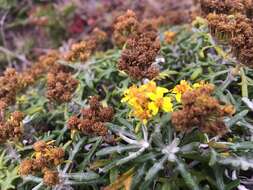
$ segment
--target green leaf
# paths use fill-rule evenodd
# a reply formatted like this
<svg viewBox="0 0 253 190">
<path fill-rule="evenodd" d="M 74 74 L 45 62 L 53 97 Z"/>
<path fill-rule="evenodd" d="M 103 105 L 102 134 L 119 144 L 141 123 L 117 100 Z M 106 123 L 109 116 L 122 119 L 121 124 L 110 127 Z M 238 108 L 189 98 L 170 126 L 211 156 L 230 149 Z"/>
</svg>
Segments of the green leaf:
<svg viewBox="0 0 253 190">
<path fill-rule="evenodd" d="M 70 179 L 77 181 L 89 181 L 97 179 L 100 177 L 97 173 L 90 171 L 89 172 L 79 173 L 73 173 L 65 174 L 64 177 L 68 177 Z"/>
<path fill-rule="evenodd" d="M 249 111 L 248 110 L 245 110 L 241 111 L 241 112 L 237 114 L 233 117 L 227 121 L 225 121 L 226 125 L 229 127 L 230 127 L 237 123 L 238 121 L 243 120 L 243 118 L 247 115 Z"/>
<path fill-rule="evenodd" d="M 167 161 L 168 158 L 167 155 L 166 156 L 162 156 L 164 157 L 162 158 L 155 163 L 154 164 L 148 171 L 145 177 L 145 181 L 147 181 L 151 180 L 156 176 L 158 172 L 164 168 L 164 164 L 166 160 Z"/>
<path fill-rule="evenodd" d="M 19 167 L 17 166 L 11 170 L 6 170 L 5 177 L 1 179 L 0 178 L 0 182 L 1 190 L 8 190 L 13 189 L 16 187 L 13 184 L 16 179 L 20 177 L 18 174 L 18 169 Z"/>
<path fill-rule="evenodd" d="M 193 177 L 190 172 L 187 171 L 184 163 L 178 160 L 176 160 L 178 168 L 177 166 L 177 168 L 182 176 L 185 182 L 190 189 L 195 190 L 200 190 L 199 186 L 198 185 Z"/>
<path fill-rule="evenodd" d="M 98 156 L 102 156 L 114 153 L 116 152 L 117 153 L 122 153 L 129 150 L 137 149 L 140 146 L 134 145 L 119 145 L 117 146 L 111 147 L 107 147 L 98 151 L 96 154 Z"/>
</svg>

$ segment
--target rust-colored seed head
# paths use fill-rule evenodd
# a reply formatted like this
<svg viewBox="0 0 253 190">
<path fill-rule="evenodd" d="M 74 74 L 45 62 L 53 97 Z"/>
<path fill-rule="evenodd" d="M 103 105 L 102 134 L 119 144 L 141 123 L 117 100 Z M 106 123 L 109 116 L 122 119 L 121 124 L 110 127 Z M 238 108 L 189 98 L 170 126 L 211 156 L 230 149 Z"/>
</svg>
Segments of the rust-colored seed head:
<svg viewBox="0 0 253 190">
<path fill-rule="evenodd" d="M 207 15 L 207 19 L 208 23 L 211 33 L 218 41 L 226 44 L 231 46 L 233 54 L 237 58 L 240 63 L 253 68 L 253 58 L 252 54 L 253 50 L 253 23 L 252 19 L 253 15 L 253 0 L 201 0 L 201 7 L 203 12 Z"/>
<path fill-rule="evenodd" d="M 92 32 L 92 36 L 90 37 L 94 38 L 93 41 L 96 41 L 96 44 L 100 42 L 104 42 L 107 38 L 107 34 L 105 32 L 98 28 L 95 28 Z"/>
<path fill-rule="evenodd" d="M 94 120 L 87 119 L 83 119 L 81 120 L 80 121 L 80 122 L 77 127 L 79 131 L 80 130 L 82 133 L 87 134 L 91 134 L 93 133 L 92 126 L 93 126 L 95 122 Z"/>
<path fill-rule="evenodd" d="M 0 101 L 2 101 L 9 105 L 13 104 L 15 101 L 17 92 L 20 90 L 20 85 L 19 80 L 20 76 L 16 71 L 15 69 L 11 68 L 7 68 L 4 73 L 4 75 L 0 77 Z"/>
<path fill-rule="evenodd" d="M 240 13 L 245 14 L 245 7 L 244 0 L 202 0 L 200 1 L 202 12 L 206 15 L 210 13 L 225 14 L 233 14 Z"/>
<path fill-rule="evenodd" d="M 11 105 L 15 103 L 17 93 L 31 85 L 51 68 L 59 58 L 59 52 L 53 51 L 47 54 L 40 57 L 38 62 L 34 64 L 28 69 L 22 72 L 18 73 L 15 69 L 11 68 L 7 68 L 4 73 L 4 75 L 0 77 L 0 101 L 4 101 L 7 105 Z"/>
<path fill-rule="evenodd" d="M 89 103 L 90 107 L 93 111 L 94 110 L 100 109 L 101 105 L 99 101 L 99 97 L 97 96 L 92 96 L 91 98 L 90 96 Z"/>
<path fill-rule="evenodd" d="M 158 39 L 157 38 L 156 32 L 152 31 L 144 31 L 128 39 L 126 49 L 124 49 L 118 62 L 118 65 L 119 69 L 124 71 L 133 78 L 136 79 L 148 78 L 151 79 L 156 76 L 159 72 L 159 69 L 154 66 L 153 64 L 158 53 L 160 49 L 160 43 Z"/>
<path fill-rule="evenodd" d="M 98 135 L 103 136 L 107 135 L 108 131 L 108 130 L 105 126 L 103 122 L 96 122 L 92 127 L 93 132 Z"/>
<path fill-rule="evenodd" d="M 65 153 L 63 149 L 61 148 L 55 147 L 57 148 L 53 148 L 51 149 L 51 153 L 53 160 L 55 166 L 56 166 L 62 163 L 64 158 Z"/>
<path fill-rule="evenodd" d="M 19 172 L 21 176 L 26 176 L 32 173 L 33 169 L 34 162 L 32 161 L 34 160 L 25 159 L 27 160 L 24 160 L 20 163 Z"/>
<path fill-rule="evenodd" d="M 46 170 L 44 173 L 43 180 L 44 184 L 46 184 L 48 186 L 54 186 L 58 184 L 59 184 L 59 179 L 58 172 L 56 171 Z"/>
<path fill-rule="evenodd" d="M 70 117 L 68 121 L 68 125 L 67 125 L 69 129 L 74 129 L 79 123 L 79 118 L 76 116 L 74 115 Z"/>
<path fill-rule="evenodd" d="M 61 164 L 64 160 L 64 157 L 65 153 L 63 149 L 55 146 L 50 143 L 46 143 L 45 141 L 36 141 L 38 142 L 34 143 L 33 147 L 35 151 L 34 158 L 32 159 L 28 159 L 24 160 L 21 162 L 19 171 L 21 175 L 25 176 L 30 174 L 34 175 L 34 173 L 40 173 L 44 175 L 43 180 L 46 185 L 51 186 L 57 185 L 59 183 L 59 179 L 58 174 L 55 170 L 57 166 Z"/>
<path fill-rule="evenodd" d="M 70 73 L 62 72 L 58 73 L 49 73 L 47 77 L 47 98 L 53 101 L 60 102 L 58 103 L 68 102 L 71 100 L 72 96 L 78 85 L 78 80 L 74 79 L 71 75 Z"/>
<path fill-rule="evenodd" d="M 219 101 L 215 98 L 211 96 L 214 89 L 213 85 L 206 85 L 198 89 L 193 90 L 185 92 L 182 97 L 182 101 L 183 109 L 179 110 L 172 113 L 172 123 L 176 130 L 182 132 L 189 132 L 194 126 L 199 128 L 199 130 L 212 135 L 223 135 L 228 132 L 227 128 L 223 120 L 223 116 L 231 116 L 235 111 L 232 105 L 224 105 L 226 106 L 221 105 Z"/>
<path fill-rule="evenodd" d="M 96 114 L 97 111 L 90 108 L 83 108 L 85 109 L 81 109 L 81 111 L 80 111 L 82 116 L 85 118 L 89 119 L 93 119 L 93 118 Z"/>
<path fill-rule="evenodd" d="M 44 157 L 43 155 L 39 157 L 37 157 L 37 158 L 33 160 L 34 166 L 34 170 L 39 171 L 44 170 L 42 169 L 48 167 L 49 163 L 49 161 L 47 157 Z"/>
<path fill-rule="evenodd" d="M 19 111 L 13 111 L 15 112 L 11 113 L 11 117 L 14 118 L 12 119 L 18 122 L 21 122 L 24 118 L 24 113 L 23 113 Z"/>
<path fill-rule="evenodd" d="M 100 121 L 104 122 L 108 122 L 112 120 L 114 113 L 114 111 L 112 107 L 104 107 L 106 108 L 102 108 L 99 113 L 99 115 L 98 113 Z"/>
<path fill-rule="evenodd" d="M 22 136 L 23 132 L 23 125 L 22 121 L 24 117 L 23 113 L 19 112 L 20 111 L 16 111 L 12 113 L 11 114 L 10 116 L 5 122 L 4 118 L 1 118 L 0 125 L 0 141 L 3 142 L 4 142 L 9 139 L 13 140 L 17 140 L 18 139 Z"/>
<path fill-rule="evenodd" d="M 95 28 L 92 32 L 88 39 L 77 43 L 72 44 L 70 51 L 66 53 L 65 58 L 68 61 L 73 62 L 80 61 L 84 62 L 87 61 L 94 51 L 95 51 L 99 44 L 105 41 L 107 37 L 106 33 L 99 29 L 100 28 Z"/>
<path fill-rule="evenodd" d="M 92 48 L 88 45 L 91 45 L 85 41 L 81 41 L 81 42 L 73 44 L 71 47 L 71 50 L 65 55 L 66 59 L 67 60 L 72 62 L 77 61 L 78 61 L 78 60 L 83 62 L 87 60 L 90 56 L 92 52 L 91 51 Z"/>
<path fill-rule="evenodd" d="M 108 129 L 105 127 L 104 122 L 108 122 L 112 120 L 113 118 L 114 112 L 112 107 L 103 107 L 99 101 L 99 97 L 97 96 L 91 96 L 89 100 L 89 108 L 81 109 L 80 113 L 81 111 L 80 117 L 74 116 L 70 117 L 68 124 L 69 128 L 73 130 L 78 130 L 84 134 L 97 135 L 104 136 L 108 134 Z"/>
<path fill-rule="evenodd" d="M 33 144 L 33 149 L 37 152 L 45 152 L 45 150 L 46 150 L 48 146 L 46 142 L 42 140 L 38 141 Z"/>
<path fill-rule="evenodd" d="M 129 10 L 123 15 L 118 17 L 115 22 L 114 26 L 114 30 L 113 37 L 116 44 L 117 45 L 121 47 L 124 45 L 129 37 L 137 32 L 139 25 L 136 14 L 133 11 Z"/>
</svg>

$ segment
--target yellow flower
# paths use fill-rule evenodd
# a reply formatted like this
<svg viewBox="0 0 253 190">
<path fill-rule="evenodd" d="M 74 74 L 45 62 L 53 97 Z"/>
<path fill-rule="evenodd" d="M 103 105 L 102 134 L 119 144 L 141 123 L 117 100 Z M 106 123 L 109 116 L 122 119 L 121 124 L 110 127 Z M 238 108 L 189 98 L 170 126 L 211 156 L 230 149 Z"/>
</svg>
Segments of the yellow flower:
<svg viewBox="0 0 253 190">
<path fill-rule="evenodd" d="M 184 80 L 181 80 L 179 85 L 177 85 L 172 89 L 172 93 L 176 94 L 175 95 L 175 97 L 177 101 L 178 102 L 180 103 L 181 102 L 181 98 L 184 93 L 189 90 L 192 90 L 192 88 L 188 82 Z"/>
<path fill-rule="evenodd" d="M 160 87 L 157 87 L 156 91 L 153 93 L 148 93 L 148 97 L 153 101 L 148 104 L 148 109 L 151 111 L 152 115 L 156 115 L 159 111 L 159 109 L 161 109 L 165 112 L 170 112 L 174 109 L 172 109 L 173 105 L 171 102 L 171 98 L 167 97 L 163 97 L 165 93 L 169 92 L 168 89 Z"/>
<path fill-rule="evenodd" d="M 154 99 L 154 102 L 149 103 L 148 107 L 149 109 L 152 113 L 152 115 L 156 115 L 158 113 L 159 109 L 161 109 L 165 112 L 172 112 L 173 110 L 173 104 L 171 102 L 171 98 L 167 97 L 161 97 L 163 98 L 158 98 Z"/>
<path fill-rule="evenodd" d="M 139 87 L 140 91 L 150 93 L 150 92 L 154 92 L 155 91 L 157 87 L 155 82 L 153 81 L 149 81 L 149 82 Z"/>
<path fill-rule="evenodd" d="M 167 31 L 165 32 L 164 33 L 164 41 L 168 44 L 170 44 L 174 39 L 176 35 L 176 33 L 171 31 Z"/>
<path fill-rule="evenodd" d="M 201 81 L 197 83 L 195 83 L 193 84 L 193 88 L 196 89 L 204 86 L 208 84 L 208 83 L 205 82 L 205 81 Z"/>
<path fill-rule="evenodd" d="M 166 112 L 172 111 L 173 106 L 169 97 L 164 97 L 164 94 L 169 92 L 169 90 L 165 88 L 157 86 L 155 82 L 153 81 L 149 81 L 149 82 L 145 84 L 138 87 L 135 84 L 124 92 L 124 96 L 121 101 L 126 103 L 132 108 L 131 115 L 132 115 L 141 120 L 143 124 L 146 124 L 150 118 L 155 115 L 159 112 L 159 110 Z"/>
</svg>

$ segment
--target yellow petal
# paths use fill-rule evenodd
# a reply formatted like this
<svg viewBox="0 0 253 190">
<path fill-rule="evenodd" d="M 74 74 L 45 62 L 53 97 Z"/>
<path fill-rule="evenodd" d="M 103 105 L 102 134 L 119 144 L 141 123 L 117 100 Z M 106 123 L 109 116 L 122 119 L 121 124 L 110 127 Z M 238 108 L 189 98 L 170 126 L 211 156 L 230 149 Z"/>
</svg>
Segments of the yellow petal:
<svg viewBox="0 0 253 190">
<path fill-rule="evenodd" d="M 122 104 L 123 103 L 127 102 L 130 98 L 129 96 L 125 96 L 125 97 L 121 99 Z"/>
<path fill-rule="evenodd" d="M 156 94 L 160 97 L 162 97 L 165 93 L 169 92 L 169 90 L 165 88 L 161 87 L 157 87 L 156 92 Z"/>
<path fill-rule="evenodd" d="M 164 97 L 163 99 L 163 103 L 162 108 L 164 112 L 172 112 L 173 110 L 173 104 L 171 102 L 171 98 L 168 97 Z"/>
<path fill-rule="evenodd" d="M 181 93 L 177 93 L 175 97 L 176 97 L 176 101 L 180 103 L 181 103 L 181 99 L 182 95 Z"/>
<path fill-rule="evenodd" d="M 151 112 L 153 116 L 154 114 L 154 116 L 158 113 L 159 109 L 154 102 L 152 102 L 148 104 L 148 108 Z"/>
<path fill-rule="evenodd" d="M 147 119 L 143 119 L 142 122 L 145 126 L 147 123 Z"/>
<path fill-rule="evenodd" d="M 201 86 L 200 83 L 194 83 L 193 86 L 194 89 L 196 89 L 200 87 Z"/>
<path fill-rule="evenodd" d="M 157 99 L 157 94 L 153 93 L 147 93 L 148 98 L 149 98 L 154 101 Z"/>
</svg>

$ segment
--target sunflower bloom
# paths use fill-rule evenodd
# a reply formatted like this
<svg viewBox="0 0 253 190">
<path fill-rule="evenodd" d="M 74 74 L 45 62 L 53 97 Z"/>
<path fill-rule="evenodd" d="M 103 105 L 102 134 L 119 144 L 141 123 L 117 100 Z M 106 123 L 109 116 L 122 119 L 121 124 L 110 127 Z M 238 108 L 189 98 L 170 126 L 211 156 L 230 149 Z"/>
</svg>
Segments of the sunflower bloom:
<svg viewBox="0 0 253 190">
<path fill-rule="evenodd" d="M 122 102 L 127 103 L 132 109 L 131 113 L 129 114 L 137 118 L 142 121 L 143 124 L 147 124 L 148 120 L 152 118 L 153 116 L 157 115 L 159 111 L 167 112 L 171 112 L 173 106 L 169 97 L 164 97 L 165 94 L 169 92 L 169 90 L 165 88 L 157 86 L 155 82 L 153 81 L 149 81 L 149 82 L 145 84 L 138 87 L 138 86 L 134 85 L 132 86 L 124 92 L 124 96 L 121 101 Z"/>
<path fill-rule="evenodd" d="M 164 40 L 167 44 L 171 44 L 174 39 L 176 35 L 176 33 L 171 31 L 167 31 L 165 32 L 164 33 Z"/>
</svg>

